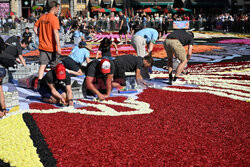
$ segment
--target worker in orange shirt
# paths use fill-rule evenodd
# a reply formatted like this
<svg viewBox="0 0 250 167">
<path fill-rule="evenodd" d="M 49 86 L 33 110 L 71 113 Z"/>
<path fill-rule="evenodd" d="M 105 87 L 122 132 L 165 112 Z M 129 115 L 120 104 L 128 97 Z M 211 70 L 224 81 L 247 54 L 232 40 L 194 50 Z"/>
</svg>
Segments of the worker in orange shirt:
<svg viewBox="0 0 250 167">
<path fill-rule="evenodd" d="M 59 3 L 55 1 L 51 1 L 49 4 L 49 13 L 46 14 L 40 17 L 40 19 L 35 23 L 34 27 L 34 31 L 39 37 L 39 41 L 40 59 L 39 61 L 40 65 L 38 73 L 38 85 L 37 90 L 40 86 L 40 82 L 44 74 L 44 70 L 49 63 L 51 67 L 55 67 L 59 62 L 59 58 L 61 54 L 61 49 L 59 35 L 60 26 L 58 17 L 56 15 L 58 14 L 60 5 Z"/>
</svg>

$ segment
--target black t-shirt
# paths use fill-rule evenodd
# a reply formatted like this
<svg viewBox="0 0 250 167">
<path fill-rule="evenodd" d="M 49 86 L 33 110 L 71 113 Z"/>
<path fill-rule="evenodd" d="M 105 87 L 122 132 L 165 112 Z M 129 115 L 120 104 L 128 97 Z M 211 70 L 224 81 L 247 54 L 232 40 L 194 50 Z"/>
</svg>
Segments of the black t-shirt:
<svg viewBox="0 0 250 167">
<path fill-rule="evenodd" d="M 121 16 L 119 16 L 121 21 L 123 20 L 123 24 L 122 27 L 127 27 L 127 20 L 125 16 L 123 15 Z"/>
<path fill-rule="evenodd" d="M 143 29 L 143 25 L 141 25 L 138 23 L 139 24 L 134 24 L 132 27 L 133 31 L 134 29 L 134 34 L 142 29 Z"/>
<path fill-rule="evenodd" d="M 22 48 L 20 43 L 18 39 L 14 36 L 13 36 L 9 38 L 5 41 L 6 47 L 6 48 L 0 56 L 0 57 L 4 57 L 8 59 L 15 59 L 19 57 L 19 55 L 22 55 Z"/>
<path fill-rule="evenodd" d="M 29 40 L 30 37 L 32 37 L 32 33 L 30 32 L 28 33 L 24 32 L 22 37 L 27 40 L 29 41 L 29 43 L 33 43 L 32 42 L 31 38 L 30 41 Z"/>
<path fill-rule="evenodd" d="M 50 71 L 46 73 L 46 75 L 42 78 L 41 83 L 41 88 L 49 88 L 47 84 L 47 83 L 52 84 L 54 84 L 56 88 L 62 86 L 69 85 L 71 84 L 71 80 L 70 75 L 67 71 L 66 74 L 66 78 L 63 80 L 58 80 L 56 76 L 56 74 L 54 70 L 50 70 Z"/>
<path fill-rule="evenodd" d="M 103 78 L 105 75 L 101 72 L 100 67 L 100 61 L 96 60 L 93 61 L 92 61 L 87 65 L 86 76 L 88 76 L 98 78 Z M 110 60 L 111 65 L 111 69 L 110 73 L 107 74 L 114 74 L 115 68 L 114 63 L 111 61 Z"/>
<path fill-rule="evenodd" d="M 98 50 L 102 52 L 102 57 L 106 56 L 107 57 L 111 57 L 110 44 L 109 46 L 105 46 L 101 44 L 102 45 L 100 45 Z"/>
<path fill-rule="evenodd" d="M 194 39 L 192 35 L 188 33 L 184 30 L 174 30 L 172 33 L 167 36 L 167 38 L 174 38 L 179 40 L 183 46 L 189 45 L 193 45 L 194 41 Z"/>
<path fill-rule="evenodd" d="M 124 56 L 120 56 L 115 59 L 114 62 L 119 68 L 120 69 L 121 69 L 125 72 L 135 72 L 137 68 L 141 70 L 143 66 L 143 59 L 144 58 L 133 55 L 122 55 Z"/>
</svg>

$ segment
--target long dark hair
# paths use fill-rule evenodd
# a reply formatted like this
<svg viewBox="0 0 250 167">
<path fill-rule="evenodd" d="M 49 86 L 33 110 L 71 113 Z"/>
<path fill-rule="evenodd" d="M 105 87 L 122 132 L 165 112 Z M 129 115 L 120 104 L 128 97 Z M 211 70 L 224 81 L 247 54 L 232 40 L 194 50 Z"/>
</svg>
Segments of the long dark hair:
<svg viewBox="0 0 250 167">
<path fill-rule="evenodd" d="M 109 47 L 111 44 L 112 43 L 110 39 L 106 37 L 101 41 L 100 47 Z"/>
</svg>

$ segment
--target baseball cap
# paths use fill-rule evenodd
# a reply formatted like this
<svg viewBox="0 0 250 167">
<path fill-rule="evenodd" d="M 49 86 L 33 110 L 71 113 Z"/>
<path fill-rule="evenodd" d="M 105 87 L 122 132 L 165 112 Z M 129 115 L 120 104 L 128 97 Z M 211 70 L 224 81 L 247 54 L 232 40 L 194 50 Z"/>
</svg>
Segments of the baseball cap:
<svg viewBox="0 0 250 167">
<path fill-rule="evenodd" d="M 100 63 L 101 72 L 105 74 L 108 73 L 110 73 L 111 70 L 110 69 L 111 65 L 109 60 L 107 59 L 102 59 Z"/>
<path fill-rule="evenodd" d="M 59 80 L 62 80 L 66 78 L 66 70 L 64 65 L 60 63 L 56 65 L 55 69 L 56 75 Z"/>
</svg>

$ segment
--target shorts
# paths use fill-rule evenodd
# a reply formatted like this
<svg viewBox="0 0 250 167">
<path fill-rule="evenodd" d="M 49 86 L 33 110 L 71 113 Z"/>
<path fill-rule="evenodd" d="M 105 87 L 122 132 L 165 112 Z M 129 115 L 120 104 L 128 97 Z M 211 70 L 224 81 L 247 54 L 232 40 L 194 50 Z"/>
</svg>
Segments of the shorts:
<svg viewBox="0 0 250 167">
<path fill-rule="evenodd" d="M 0 64 L 6 68 L 10 67 L 14 67 L 16 65 L 14 64 L 18 64 L 17 63 L 15 59 L 3 58 L 1 56 L 0 60 Z"/>
<path fill-rule="evenodd" d="M 42 65 L 46 65 L 50 64 L 52 66 L 50 67 L 54 67 L 59 63 L 59 59 L 60 55 L 56 53 L 58 52 L 49 52 L 41 50 L 40 51 L 40 57 L 39 64 Z"/>
<path fill-rule="evenodd" d="M 166 39 L 164 42 L 164 47 L 167 53 L 168 58 L 172 60 L 173 59 L 173 55 L 174 53 L 176 57 L 182 62 L 186 60 L 187 60 L 186 52 L 184 47 L 182 45 L 179 40 L 175 39 Z"/>
<path fill-rule="evenodd" d="M 132 38 L 131 42 L 133 47 L 136 51 L 137 52 L 137 56 L 141 57 L 145 57 L 146 55 L 146 48 L 145 50 L 146 44 L 146 39 L 138 35 L 134 35 Z"/>
<path fill-rule="evenodd" d="M 62 60 L 63 65 L 64 63 L 65 68 L 73 71 L 78 72 L 80 68 L 80 67 L 79 63 L 77 63 L 70 57 L 66 57 L 66 58 Z"/>
<path fill-rule="evenodd" d="M 43 98 L 51 98 L 52 94 L 50 88 L 48 87 L 40 87 L 40 89 L 38 91 L 42 97 Z M 60 87 L 56 87 L 56 90 L 61 94 L 66 93 L 66 88 L 62 86 L 58 86 Z"/>
<path fill-rule="evenodd" d="M 119 31 L 119 35 L 123 35 L 122 34 L 126 35 L 127 33 L 128 27 L 126 26 L 127 27 L 122 27 L 121 31 L 120 29 Z"/>
</svg>

